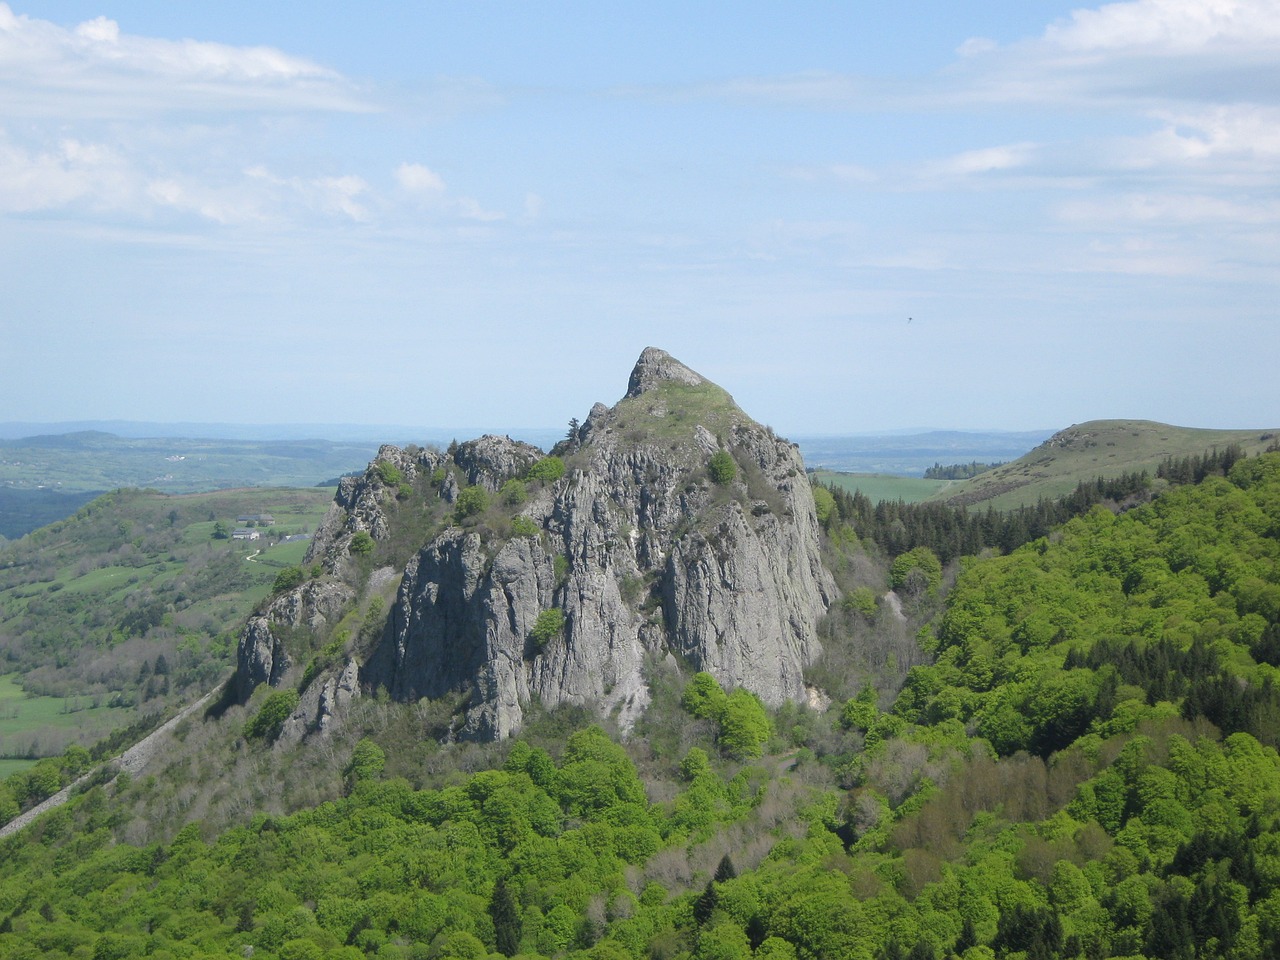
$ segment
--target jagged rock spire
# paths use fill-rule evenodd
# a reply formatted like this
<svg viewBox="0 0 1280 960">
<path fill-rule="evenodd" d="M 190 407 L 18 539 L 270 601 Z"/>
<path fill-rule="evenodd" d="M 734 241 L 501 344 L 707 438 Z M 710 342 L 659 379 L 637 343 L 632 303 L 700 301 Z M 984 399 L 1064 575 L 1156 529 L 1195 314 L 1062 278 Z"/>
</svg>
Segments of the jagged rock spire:
<svg viewBox="0 0 1280 960">
<path fill-rule="evenodd" d="M 680 362 L 666 352 L 656 347 L 648 347 L 643 351 L 630 376 L 626 398 L 634 398 L 664 382 L 674 382 L 690 386 L 697 386 L 707 382 L 703 377 Z"/>
</svg>

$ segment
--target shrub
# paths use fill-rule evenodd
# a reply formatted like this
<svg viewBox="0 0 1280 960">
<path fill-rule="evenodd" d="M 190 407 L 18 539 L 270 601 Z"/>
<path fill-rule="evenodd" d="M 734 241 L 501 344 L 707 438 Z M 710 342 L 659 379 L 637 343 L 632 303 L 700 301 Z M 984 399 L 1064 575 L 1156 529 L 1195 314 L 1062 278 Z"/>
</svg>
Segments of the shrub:
<svg viewBox="0 0 1280 960">
<path fill-rule="evenodd" d="M 533 537 L 538 535 L 540 531 L 536 523 L 531 518 L 521 515 L 513 518 L 511 524 L 511 528 L 513 536 L 520 537 Z"/>
<path fill-rule="evenodd" d="M 509 506 L 516 507 L 525 503 L 527 499 L 527 487 L 523 481 L 513 478 L 503 484 L 500 495 L 503 503 Z"/>
<path fill-rule="evenodd" d="M 697 718 L 704 719 L 718 720 L 726 701 L 726 695 L 717 680 L 708 672 L 699 672 L 691 679 L 682 696 L 681 703 L 688 712 Z"/>
<path fill-rule="evenodd" d="M 895 590 L 905 585 L 911 572 L 918 569 L 924 577 L 930 590 L 935 590 L 940 586 L 942 569 L 940 561 L 934 551 L 925 546 L 919 546 L 897 557 L 890 568 L 890 583 Z"/>
<path fill-rule="evenodd" d="M 301 567 L 291 566 L 280 571 L 274 579 L 272 589 L 273 593 L 282 593 L 301 585 L 306 580 L 306 573 Z"/>
<path fill-rule="evenodd" d="M 530 633 L 530 637 L 538 648 L 545 647 L 551 640 L 560 635 L 565 623 L 565 617 L 563 611 L 558 608 L 553 608 L 540 612 Z"/>
<path fill-rule="evenodd" d="M 355 532 L 350 542 L 349 549 L 352 554 L 363 556 L 367 556 L 373 551 L 374 545 L 374 541 L 371 535 L 365 530 Z"/>
<path fill-rule="evenodd" d="M 841 605 L 844 609 L 854 611 L 868 617 L 874 617 L 877 607 L 877 600 L 875 592 L 866 586 L 859 586 L 842 598 Z"/>
<path fill-rule="evenodd" d="M 284 723 L 299 703 L 299 695 L 296 690 L 289 689 L 272 692 L 266 699 L 256 715 L 245 725 L 244 736 L 249 739 L 265 739 L 272 742 L 279 736 Z"/>
<path fill-rule="evenodd" d="M 558 456 L 550 455 L 541 459 L 531 466 L 526 475 L 526 479 L 548 483 L 553 483 L 563 476 L 566 468 L 562 459 Z"/>
<path fill-rule="evenodd" d="M 373 741 L 367 738 L 362 738 L 355 746 L 352 757 L 344 772 L 345 776 L 349 783 L 376 779 L 384 768 L 386 759 L 384 751 Z"/>
<path fill-rule="evenodd" d="M 393 464 L 387 461 L 381 461 L 377 463 L 375 470 L 382 483 L 388 486 L 398 486 L 405 481 L 404 473 Z"/>
<path fill-rule="evenodd" d="M 709 473 L 713 481 L 718 484 L 723 485 L 730 483 L 736 478 L 738 469 L 733 457 L 727 451 L 719 450 L 711 457 L 708 464 Z"/>
<path fill-rule="evenodd" d="M 720 719 L 719 741 L 725 752 L 735 759 L 742 760 L 758 758 L 762 755 L 762 747 L 772 734 L 772 724 L 759 697 L 744 688 L 736 688 L 727 698 Z"/>
<path fill-rule="evenodd" d="M 812 490 L 817 520 L 822 527 L 828 528 L 833 516 L 837 517 L 835 499 L 830 491 L 819 485 L 814 485 Z"/>
<path fill-rule="evenodd" d="M 459 492 L 455 507 L 456 522 L 460 522 L 465 519 L 483 513 L 489 507 L 489 496 L 486 490 L 480 486 L 470 486 Z"/>
</svg>

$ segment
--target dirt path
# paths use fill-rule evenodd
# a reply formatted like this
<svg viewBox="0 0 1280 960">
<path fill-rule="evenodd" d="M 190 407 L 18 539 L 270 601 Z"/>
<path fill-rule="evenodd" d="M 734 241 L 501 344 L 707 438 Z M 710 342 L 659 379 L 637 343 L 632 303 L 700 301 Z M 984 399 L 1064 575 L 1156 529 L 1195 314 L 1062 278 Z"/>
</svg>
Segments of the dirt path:
<svg viewBox="0 0 1280 960">
<path fill-rule="evenodd" d="M 79 778 L 68 786 L 12 820 L 0 828 L 0 840 L 21 830 L 42 814 L 67 802 L 75 788 L 88 781 L 101 766 L 114 763 L 118 772 L 123 770 L 135 775 L 144 769 L 154 755 L 159 738 L 169 733 L 178 723 L 197 710 L 205 706 L 222 692 L 223 685 L 219 685 L 116 757 Z"/>
</svg>

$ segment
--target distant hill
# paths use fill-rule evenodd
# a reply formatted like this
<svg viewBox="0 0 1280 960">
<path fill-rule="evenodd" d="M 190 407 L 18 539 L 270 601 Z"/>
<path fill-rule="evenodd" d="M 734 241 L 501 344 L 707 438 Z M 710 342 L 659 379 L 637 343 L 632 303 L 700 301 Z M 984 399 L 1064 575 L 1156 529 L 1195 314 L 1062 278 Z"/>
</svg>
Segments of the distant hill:
<svg viewBox="0 0 1280 960">
<path fill-rule="evenodd" d="M 852 436 L 792 437 L 800 448 L 807 467 L 812 470 L 848 473 L 923 477 L 925 470 L 937 464 L 1007 461 L 1021 456 L 1048 437 L 1052 431 L 1046 429 L 1037 431 L 1008 432 L 994 431 L 934 431 Z"/>
<path fill-rule="evenodd" d="M 121 488 L 144 488 L 174 494 L 252 487 L 310 487 L 364 466 L 377 450 L 378 443 L 319 440 L 240 440 L 220 438 L 153 437 L 145 438 L 124 437 L 99 430 L 81 430 L 0 440 L 0 536 L 12 540 L 53 521 L 67 517 L 100 492 Z"/>
<path fill-rule="evenodd" d="M 929 498 L 935 501 L 1006 509 L 1034 505 L 1040 498 L 1054 499 L 1072 492 L 1078 484 L 1101 477 L 1113 478 L 1125 473 L 1146 471 L 1154 477 L 1158 467 L 1165 459 L 1198 456 L 1215 447 L 1221 449 L 1236 443 L 1249 455 L 1257 455 L 1280 438 L 1280 429 L 1226 430 L 1188 428 L 1141 420 L 1098 420 L 1072 426 L 1057 433 L 1025 455 L 971 479 L 950 484 Z"/>
</svg>

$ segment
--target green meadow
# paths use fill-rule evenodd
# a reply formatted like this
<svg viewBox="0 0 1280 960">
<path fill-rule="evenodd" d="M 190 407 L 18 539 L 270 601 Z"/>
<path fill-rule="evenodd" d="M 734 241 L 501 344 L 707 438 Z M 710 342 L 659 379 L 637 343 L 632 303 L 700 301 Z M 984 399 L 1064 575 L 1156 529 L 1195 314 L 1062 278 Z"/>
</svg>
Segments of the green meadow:
<svg viewBox="0 0 1280 960">
<path fill-rule="evenodd" d="M 881 474 L 865 474 L 847 473 L 819 470 L 811 475 L 812 479 L 824 484 L 839 487 L 851 493 L 860 492 L 874 503 L 882 501 L 902 501 L 908 503 L 920 502 L 933 496 L 954 483 L 954 481 L 925 479 Z"/>
</svg>

